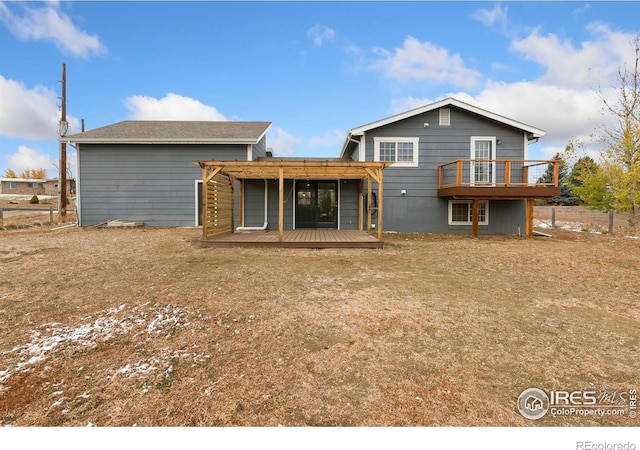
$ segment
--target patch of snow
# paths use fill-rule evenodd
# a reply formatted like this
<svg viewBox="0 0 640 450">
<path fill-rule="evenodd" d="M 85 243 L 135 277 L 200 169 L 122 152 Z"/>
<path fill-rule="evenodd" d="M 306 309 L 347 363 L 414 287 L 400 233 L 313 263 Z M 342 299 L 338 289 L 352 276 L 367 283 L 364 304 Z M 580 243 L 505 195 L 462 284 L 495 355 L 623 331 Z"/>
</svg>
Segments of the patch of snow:
<svg viewBox="0 0 640 450">
<path fill-rule="evenodd" d="M 0 384 L 6 382 L 14 372 L 29 372 L 32 367 L 48 359 L 51 355 L 63 350 L 78 351 L 95 348 L 100 340 L 105 342 L 119 335 L 134 333 L 134 337 L 143 334 L 166 334 L 169 338 L 171 329 L 178 327 L 184 327 L 189 323 L 184 320 L 187 313 L 180 308 L 169 305 L 162 306 L 157 303 L 149 307 L 149 302 L 126 313 L 126 304 L 99 312 L 85 317 L 80 325 L 76 327 L 68 327 L 56 322 L 41 325 L 37 330 L 32 331 L 31 342 L 15 347 L 7 353 L 17 353 L 20 358 L 13 369 L 0 370 Z M 160 361 L 156 361 L 127 365 L 116 372 L 126 374 L 146 374 L 156 370 L 155 364 Z"/>
<path fill-rule="evenodd" d="M 64 400 L 64 397 L 63 397 L 52 404 L 50 408 L 55 408 L 59 407 L 63 404 Z"/>
</svg>

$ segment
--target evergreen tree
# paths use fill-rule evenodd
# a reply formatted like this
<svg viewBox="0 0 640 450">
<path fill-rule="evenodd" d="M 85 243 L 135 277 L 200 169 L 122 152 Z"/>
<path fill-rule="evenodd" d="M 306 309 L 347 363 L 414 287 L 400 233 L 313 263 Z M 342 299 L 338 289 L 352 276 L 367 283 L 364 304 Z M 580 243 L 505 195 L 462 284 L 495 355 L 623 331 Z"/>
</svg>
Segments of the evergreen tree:
<svg viewBox="0 0 640 450">
<path fill-rule="evenodd" d="M 550 202 L 570 206 L 580 204 L 580 198 L 574 194 L 571 184 L 569 182 L 569 174 L 567 164 L 566 162 L 559 152 L 551 159 L 559 161 L 558 176 L 558 182 L 560 189 L 560 195 L 553 198 Z M 538 179 L 538 183 L 545 184 L 549 184 L 553 182 L 554 164 L 550 162 L 544 174 Z"/>
</svg>

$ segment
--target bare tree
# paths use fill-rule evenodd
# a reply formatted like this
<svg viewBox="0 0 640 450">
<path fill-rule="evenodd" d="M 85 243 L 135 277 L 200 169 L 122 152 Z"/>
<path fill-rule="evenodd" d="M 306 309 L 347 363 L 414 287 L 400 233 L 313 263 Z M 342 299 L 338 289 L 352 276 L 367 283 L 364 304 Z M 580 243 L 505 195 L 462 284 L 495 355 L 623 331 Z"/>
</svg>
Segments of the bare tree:
<svg viewBox="0 0 640 450">
<path fill-rule="evenodd" d="M 603 129 L 602 142 L 604 147 L 601 153 L 602 160 L 600 178 L 600 182 L 606 183 L 607 203 L 611 208 L 617 211 L 630 213 L 629 225 L 633 228 L 637 227 L 640 210 L 640 36 L 636 35 L 632 41 L 634 56 L 630 64 L 625 63 L 617 69 L 617 97 L 614 101 L 608 100 L 599 89 L 598 94 L 604 104 L 605 112 L 611 114 L 614 119 L 614 124 Z M 591 180 L 581 180 L 587 182 Z"/>
</svg>

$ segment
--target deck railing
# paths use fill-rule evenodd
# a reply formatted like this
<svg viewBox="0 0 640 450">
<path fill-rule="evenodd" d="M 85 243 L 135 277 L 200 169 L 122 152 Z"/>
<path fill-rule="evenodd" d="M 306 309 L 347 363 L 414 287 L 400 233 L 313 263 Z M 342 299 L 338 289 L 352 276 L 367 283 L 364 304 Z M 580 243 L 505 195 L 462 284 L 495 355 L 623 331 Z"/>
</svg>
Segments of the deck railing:
<svg viewBox="0 0 640 450">
<path fill-rule="evenodd" d="M 465 186 L 492 187 L 558 187 L 559 160 L 482 160 L 460 159 L 438 166 L 438 188 L 459 187 Z"/>
</svg>

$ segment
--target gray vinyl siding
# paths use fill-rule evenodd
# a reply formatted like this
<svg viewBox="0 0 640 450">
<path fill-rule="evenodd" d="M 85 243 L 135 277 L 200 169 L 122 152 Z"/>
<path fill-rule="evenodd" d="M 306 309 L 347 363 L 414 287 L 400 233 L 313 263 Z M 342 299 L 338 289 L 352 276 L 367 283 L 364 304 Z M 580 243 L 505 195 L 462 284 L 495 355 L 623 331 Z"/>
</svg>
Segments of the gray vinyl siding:
<svg viewBox="0 0 640 450">
<path fill-rule="evenodd" d="M 448 199 L 437 198 L 438 166 L 457 159 L 470 159 L 471 136 L 494 137 L 502 142 L 496 146 L 496 159 L 524 159 L 524 131 L 511 127 L 451 106 L 451 125 L 439 126 L 439 109 L 370 130 L 365 134 L 366 148 L 366 161 L 374 160 L 374 137 L 419 137 L 418 167 L 390 167 L 384 170 L 384 211 L 383 223 L 385 231 L 446 233 L 469 232 L 471 226 L 448 226 Z M 516 233 L 517 224 L 524 228 L 524 202 L 491 201 L 490 206 L 489 226 L 480 227 L 480 232 L 495 233 Z M 403 196 L 401 190 L 407 190 Z"/>
<path fill-rule="evenodd" d="M 340 210 L 339 214 L 340 218 L 340 230 L 358 230 L 358 204 L 359 186 L 360 180 L 343 180 L 339 182 L 340 188 Z"/>
<path fill-rule="evenodd" d="M 246 179 L 244 187 L 244 226 L 251 227 L 262 227 L 264 223 L 264 180 Z M 267 180 L 268 197 L 267 204 L 267 230 L 278 230 L 279 200 L 279 184 L 278 180 Z M 293 184 L 292 180 L 284 180 L 284 229 L 288 230 L 293 228 L 293 203 L 295 200 L 292 190 Z"/>
<path fill-rule="evenodd" d="M 108 220 L 142 221 L 147 226 L 194 226 L 196 213 L 195 180 L 202 180 L 202 169 L 191 161 L 217 159 L 246 160 L 247 145 L 102 145 L 80 144 L 78 154 L 78 162 L 80 226 L 88 226 Z"/>
<path fill-rule="evenodd" d="M 265 184 L 264 180 L 254 180 L 248 179 L 244 181 L 244 226 L 249 227 L 262 227 L 264 223 L 264 210 L 265 206 L 264 201 L 264 194 Z"/>
<path fill-rule="evenodd" d="M 269 197 L 268 206 L 268 230 L 278 230 L 279 198 L 279 180 L 268 180 Z M 284 180 L 284 229 L 287 230 L 293 229 L 293 215 L 295 199 L 295 196 L 293 192 L 293 180 Z"/>
<path fill-rule="evenodd" d="M 252 145 L 252 159 L 255 160 L 258 158 L 267 156 L 266 155 L 266 137 L 264 137 L 256 144 Z"/>
</svg>

